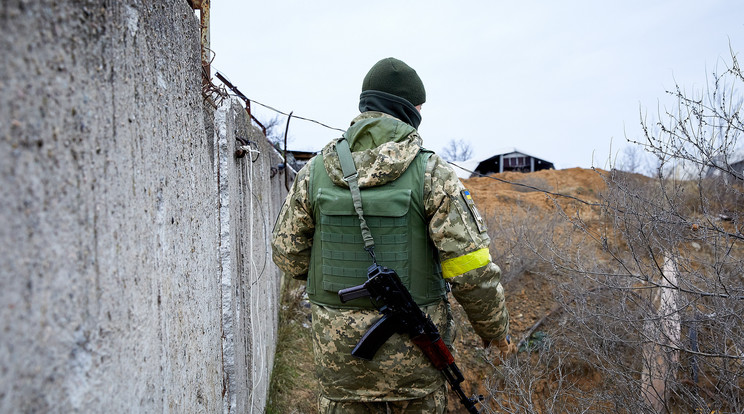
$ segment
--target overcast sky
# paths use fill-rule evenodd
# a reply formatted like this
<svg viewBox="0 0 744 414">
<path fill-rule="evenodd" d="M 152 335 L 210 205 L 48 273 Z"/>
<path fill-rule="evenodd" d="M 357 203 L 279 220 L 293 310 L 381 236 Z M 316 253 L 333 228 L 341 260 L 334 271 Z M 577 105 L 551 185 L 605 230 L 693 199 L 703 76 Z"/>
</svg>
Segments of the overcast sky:
<svg viewBox="0 0 744 414">
<path fill-rule="evenodd" d="M 412 66 L 423 80 L 427 93 L 419 129 L 426 147 L 441 152 L 453 138 L 469 142 L 476 158 L 485 159 L 509 147 L 553 162 L 557 168 L 590 167 L 608 168 L 608 160 L 626 145 L 626 137 L 640 137 L 639 112 L 656 119 L 658 106 L 670 106 L 673 101 L 664 94 L 677 84 L 690 91 L 703 87 L 712 71 L 730 61 L 730 49 L 744 53 L 744 2 L 736 0 L 510 1 L 383 1 L 369 2 L 340 1 L 266 1 L 216 0 L 211 3 L 211 47 L 215 54 L 212 71 L 219 70 L 249 98 L 280 110 L 344 129 L 357 114 L 363 76 L 377 60 L 394 56 Z M 316 151 L 340 132 L 293 118 L 289 127 L 290 149 Z M 275 114 L 254 104 L 254 112 L 261 121 L 273 118 Z"/>
</svg>

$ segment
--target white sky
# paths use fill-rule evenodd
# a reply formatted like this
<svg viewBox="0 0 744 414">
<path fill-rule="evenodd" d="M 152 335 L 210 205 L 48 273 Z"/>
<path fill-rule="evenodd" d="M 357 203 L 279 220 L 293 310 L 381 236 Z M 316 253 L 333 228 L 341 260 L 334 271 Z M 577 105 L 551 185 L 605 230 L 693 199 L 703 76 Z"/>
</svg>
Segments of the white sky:
<svg viewBox="0 0 744 414">
<path fill-rule="evenodd" d="M 379 0 L 375 2 L 333 1 L 265 1 L 211 0 L 211 47 L 215 53 L 212 71 L 219 70 L 249 98 L 281 110 L 344 129 L 357 114 L 363 76 L 375 62 L 386 57 L 397 57 L 412 66 L 423 80 L 427 93 L 419 129 L 426 147 L 441 152 L 452 138 L 469 142 L 476 158 L 485 159 L 505 148 L 514 148 L 555 163 L 556 168 L 590 167 L 609 168 L 608 159 L 626 145 L 625 137 L 636 139 L 640 136 L 639 115 L 641 110 L 656 119 L 657 109 L 674 103 L 665 93 L 677 83 L 688 91 L 700 89 L 717 66 L 730 62 L 729 43 L 735 52 L 744 52 L 744 2 L 739 0 L 505 1 L 425 1 Z M 292 119 L 289 130 L 289 149 L 316 151 L 341 133 L 302 120 Z M 271 119 L 275 114 L 254 104 L 253 111 L 261 121 Z"/>
</svg>

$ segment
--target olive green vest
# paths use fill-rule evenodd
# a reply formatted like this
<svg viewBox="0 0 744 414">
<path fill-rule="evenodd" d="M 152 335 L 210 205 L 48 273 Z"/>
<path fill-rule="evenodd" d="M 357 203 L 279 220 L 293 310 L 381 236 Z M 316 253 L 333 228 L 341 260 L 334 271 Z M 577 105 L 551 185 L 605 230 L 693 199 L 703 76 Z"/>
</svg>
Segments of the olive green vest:
<svg viewBox="0 0 744 414">
<path fill-rule="evenodd" d="M 423 186 L 426 164 L 431 152 L 422 150 L 408 168 L 398 179 L 381 186 L 362 189 L 361 194 L 364 216 L 374 239 L 375 246 L 374 251 L 378 263 L 396 271 L 404 285 L 408 288 L 417 304 L 426 305 L 438 302 L 445 294 L 445 286 L 437 253 L 428 234 L 428 228 L 423 201 Z M 313 161 L 309 190 L 315 223 L 315 227 L 307 285 L 307 292 L 311 302 L 331 307 L 346 308 L 374 308 L 368 298 L 358 299 L 342 304 L 338 298 L 337 292 L 344 288 L 360 285 L 367 280 L 367 269 L 373 262 L 365 248 L 360 229 L 360 221 L 353 205 L 350 189 L 334 185 L 324 167 L 322 155 L 317 155 Z"/>
</svg>

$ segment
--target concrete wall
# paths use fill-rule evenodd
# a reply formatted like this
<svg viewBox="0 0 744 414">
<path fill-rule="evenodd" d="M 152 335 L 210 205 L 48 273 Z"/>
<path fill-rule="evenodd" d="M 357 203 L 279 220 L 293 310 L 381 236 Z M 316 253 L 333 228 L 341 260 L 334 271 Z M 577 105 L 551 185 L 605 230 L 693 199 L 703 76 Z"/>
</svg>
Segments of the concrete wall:
<svg viewBox="0 0 744 414">
<path fill-rule="evenodd" d="M 0 412 L 174 412 L 261 412 L 273 356 L 278 288 L 276 270 L 268 258 L 266 233 L 271 230 L 283 187 L 270 185 L 271 151 L 263 150 L 255 164 L 233 157 L 234 134 L 249 130 L 241 109 L 225 104 L 215 115 L 202 99 L 198 22 L 186 1 L 32 1 L 7 0 L 0 9 L 0 218 Z"/>
<path fill-rule="evenodd" d="M 276 341 L 277 313 L 279 302 L 279 274 L 271 259 L 270 236 L 285 194 L 284 177 L 275 167 L 282 161 L 258 129 L 249 125 L 243 108 L 235 101 L 224 101 L 215 115 L 216 132 L 219 161 L 217 172 L 220 190 L 220 198 L 222 294 L 223 350 L 227 390 L 226 406 L 233 412 L 261 412 L 265 404 Z M 240 146 L 246 152 L 242 158 L 235 157 L 235 152 Z"/>
</svg>

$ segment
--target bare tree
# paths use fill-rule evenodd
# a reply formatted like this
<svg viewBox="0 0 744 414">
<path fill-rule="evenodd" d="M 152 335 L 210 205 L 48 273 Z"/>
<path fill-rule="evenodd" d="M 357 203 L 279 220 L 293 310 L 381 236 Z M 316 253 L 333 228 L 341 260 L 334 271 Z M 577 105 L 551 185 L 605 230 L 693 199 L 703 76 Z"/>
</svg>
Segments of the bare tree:
<svg viewBox="0 0 744 414">
<path fill-rule="evenodd" d="M 741 412 L 744 408 L 744 320 L 741 315 L 744 305 L 744 239 L 742 223 L 744 200 L 742 173 L 732 167 L 742 131 L 742 100 L 736 93 L 744 82 L 736 57 L 732 52 L 732 62 L 720 73 L 714 73 L 709 88 L 698 96 L 689 96 L 678 85 L 672 93 L 678 106 L 661 114 L 655 126 L 641 122 L 645 140 L 637 142 L 659 160 L 656 180 L 645 182 L 616 171 L 608 177 L 608 191 L 604 198 L 603 213 L 614 222 L 612 234 L 597 235 L 597 240 L 608 244 L 608 238 L 613 237 L 621 243 L 605 248 L 612 258 L 610 268 L 597 272 L 583 272 L 582 276 L 597 285 L 606 287 L 612 302 L 627 304 L 611 313 L 584 311 L 583 318 L 596 318 L 602 323 L 593 323 L 595 339 L 609 346 L 596 348 L 599 364 L 608 374 L 624 380 L 617 383 L 628 394 L 641 396 L 624 404 L 631 410 L 659 412 L 714 410 Z M 627 360 L 613 359 L 611 349 L 619 346 L 626 347 L 634 358 Z"/>
<path fill-rule="evenodd" d="M 278 115 L 276 115 L 272 118 L 260 122 L 266 128 L 266 137 L 278 150 L 282 150 L 284 139 L 284 127 L 286 120 Z"/>
<path fill-rule="evenodd" d="M 645 139 L 641 141 L 632 141 L 655 155 L 667 169 L 680 168 L 685 169 L 686 179 L 699 175 L 710 175 L 723 174 L 744 181 L 744 174 L 732 166 L 742 157 L 739 139 L 743 128 L 741 115 L 744 96 L 738 95 L 744 80 L 736 55 L 731 51 L 732 60 L 718 73 L 714 72 L 707 89 L 698 93 L 687 94 L 678 84 L 669 94 L 677 99 L 677 107 L 659 114 L 659 118 L 667 121 L 658 121 L 649 125 L 643 118 L 641 122 Z"/>
<path fill-rule="evenodd" d="M 676 98 L 676 108 L 659 113 L 659 121 L 651 124 L 642 119 L 642 139 L 634 142 L 656 157 L 658 167 L 653 178 L 616 170 L 603 174 L 608 187 L 594 207 L 601 220 L 590 220 L 556 203 L 556 211 L 573 226 L 573 233 L 561 229 L 559 239 L 547 234 L 540 242 L 526 238 L 530 250 L 552 265 L 553 293 L 559 307 L 544 324 L 553 339 L 551 348 L 538 358 L 509 360 L 500 372 L 508 381 L 493 387 L 492 398 L 509 394 L 520 398 L 498 404 L 505 412 L 744 412 L 744 186 L 744 178 L 738 167 L 744 116 L 740 93 L 744 84 L 735 53 L 729 64 L 710 78 L 707 90 L 692 96 L 679 87 L 669 93 Z M 586 379 L 595 376 L 602 378 L 586 387 Z"/>
<path fill-rule="evenodd" d="M 649 165 L 648 154 L 644 152 L 643 148 L 636 144 L 630 145 L 624 147 L 619 157 L 616 168 L 623 171 L 629 172 L 646 174 L 649 172 L 654 173 L 655 169 L 649 169 Z"/>
<path fill-rule="evenodd" d="M 470 159 L 472 156 L 472 150 L 471 145 L 467 142 L 461 139 L 451 139 L 442 152 L 442 158 L 449 162 L 464 161 Z"/>
</svg>

